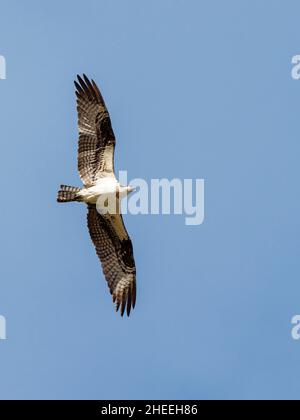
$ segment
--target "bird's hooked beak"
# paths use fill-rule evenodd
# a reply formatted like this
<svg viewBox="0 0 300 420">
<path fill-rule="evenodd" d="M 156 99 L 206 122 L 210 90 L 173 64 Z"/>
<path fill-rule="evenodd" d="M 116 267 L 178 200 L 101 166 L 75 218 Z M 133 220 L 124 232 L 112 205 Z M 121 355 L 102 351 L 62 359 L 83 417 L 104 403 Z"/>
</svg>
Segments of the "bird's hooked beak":
<svg viewBox="0 0 300 420">
<path fill-rule="evenodd" d="M 138 189 L 133 187 L 129 186 L 128 186 L 127 188 L 128 194 L 136 191 Z"/>
</svg>

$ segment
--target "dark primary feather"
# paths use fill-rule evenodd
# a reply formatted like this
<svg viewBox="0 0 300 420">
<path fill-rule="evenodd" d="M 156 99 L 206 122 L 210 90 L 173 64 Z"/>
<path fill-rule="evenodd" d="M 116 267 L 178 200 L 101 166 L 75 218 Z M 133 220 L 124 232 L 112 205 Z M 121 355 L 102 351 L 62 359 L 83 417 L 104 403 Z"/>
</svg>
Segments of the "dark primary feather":
<svg viewBox="0 0 300 420">
<path fill-rule="evenodd" d="M 127 307 L 127 315 L 129 316 L 132 307 L 134 308 L 136 300 L 136 271 L 133 253 L 132 243 L 124 226 L 121 214 L 112 216 L 108 215 L 100 215 L 97 210 L 95 205 L 88 205 L 88 226 L 91 238 L 95 246 L 97 254 L 100 259 L 103 271 L 113 298 L 113 300 L 116 304 L 116 311 L 120 308 L 122 317 Z M 122 235 L 120 235 L 120 225 Z"/>
<path fill-rule="evenodd" d="M 114 157 L 115 137 L 113 131 L 109 114 L 102 96 L 95 82 L 89 80 L 84 74 L 82 78 L 78 75 L 78 82 L 75 81 L 77 101 L 78 123 L 79 134 L 78 153 L 78 168 L 80 176 L 85 186 L 92 186 L 104 173 L 113 175 L 114 169 L 113 161 Z"/>
</svg>

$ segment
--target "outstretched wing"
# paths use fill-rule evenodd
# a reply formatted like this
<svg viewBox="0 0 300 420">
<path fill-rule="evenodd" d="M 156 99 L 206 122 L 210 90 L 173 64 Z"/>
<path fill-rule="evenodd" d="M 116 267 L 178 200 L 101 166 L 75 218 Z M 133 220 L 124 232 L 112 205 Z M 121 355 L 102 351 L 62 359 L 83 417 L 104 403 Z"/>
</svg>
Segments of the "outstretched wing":
<svg viewBox="0 0 300 420">
<path fill-rule="evenodd" d="M 78 75 L 78 81 L 74 82 L 76 87 L 77 103 L 79 136 L 78 153 L 78 168 L 81 179 L 85 186 L 89 186 L 94 185 L 98 178 L 105 176 L 114 176 L 114 158 L 115 138 L 112 127 L 110 118 L 102 96 L 95 82 L 90 80 L 83 74 L 83 79 Z"/>
<path fill-rule="evenodd" d="M 116 312 L 121 306 L 121 315 L 123 315 L 127 306 L 127 315 L 129 316 L 132 307 L 134 309 L 136 298 L 136 270 L 134 261 L 132 244 L 123 222 L 122 215 L 118 214 L 114 215 L 100 215 L 97 210 L 95 205 L 88 205 L 88 226 L 91 238 L 95 246 L 97 254 L 100 259 L 103 271 L 113 298 L 113 302 L 116 302 Z"/>
</svg>

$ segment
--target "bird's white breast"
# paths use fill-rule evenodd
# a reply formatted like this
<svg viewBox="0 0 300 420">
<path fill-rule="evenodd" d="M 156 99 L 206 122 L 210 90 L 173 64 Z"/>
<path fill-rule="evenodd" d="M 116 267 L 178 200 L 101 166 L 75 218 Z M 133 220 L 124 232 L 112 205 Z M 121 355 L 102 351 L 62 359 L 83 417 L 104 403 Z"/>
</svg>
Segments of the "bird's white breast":
<svg viewBox="0 0 300 420">
<path fill-rule="evenodd" d="M 84 188 L 81 192 L 80 194 L 84 201 L 87 203 L 95 204 L 100 196 L 103 195 L 107 196 L 112 194 L 115 195 L 118 190 L 118 185 L 119 185 L 115 178 L 110 177 L 106 177 L 104 178 L 100 178 L 95 185 L 88 188 Z"/>
</svg>

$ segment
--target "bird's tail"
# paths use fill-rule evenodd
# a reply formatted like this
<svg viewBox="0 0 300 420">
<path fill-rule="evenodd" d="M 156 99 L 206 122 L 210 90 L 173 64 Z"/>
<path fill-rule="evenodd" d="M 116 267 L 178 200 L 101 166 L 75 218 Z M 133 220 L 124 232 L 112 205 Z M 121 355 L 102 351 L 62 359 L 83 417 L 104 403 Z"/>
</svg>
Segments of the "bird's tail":
<svg viewBox="0 0 300 420">
<path fill-rule="evenodd" d="M 65 185 L 61 185 L 57 197 L 57 202 L 66 202 L 81 201 L 79 197 L 78 198 L 78 194 L 81 190 L 81 188 L 74 187 Z"/>
</svg>

